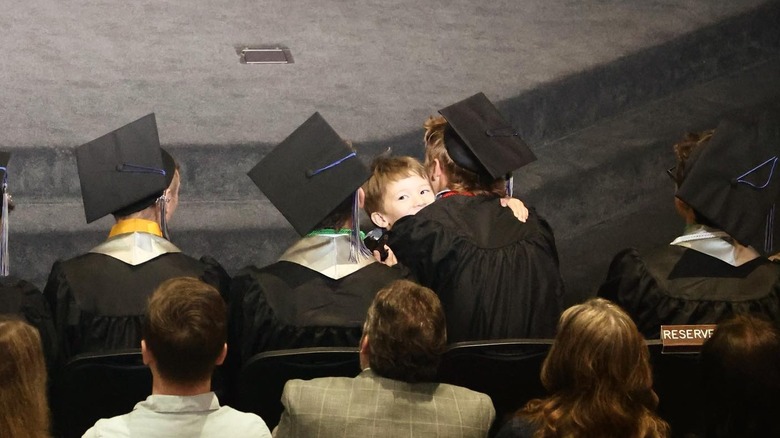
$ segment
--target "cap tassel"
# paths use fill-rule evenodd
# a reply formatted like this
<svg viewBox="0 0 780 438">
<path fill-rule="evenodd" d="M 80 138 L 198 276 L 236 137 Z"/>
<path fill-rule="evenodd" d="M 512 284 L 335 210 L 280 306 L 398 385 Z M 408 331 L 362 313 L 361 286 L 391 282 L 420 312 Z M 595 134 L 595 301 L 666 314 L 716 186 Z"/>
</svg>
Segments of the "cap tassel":
<svg viewBox="0 0 780 438">
<path fill-rule="evenodd" d="M 365 245 L 361 236 L 359 206 L 358 198 L 359 198 L 357 191 L 353 195 L 352 218 L 352 227 L 350 235 L 350 252 L 349 261 L 356 264 L 361 258 L 372 258 L 372 253 Z"/>
<path fill-rule="evenodd" d="M 741 183 L 746 184 L 754 188 L 760 189 L 764 189 L 768 186 L 772 179 L 775 168 L 778 160 L 778 156 L 774 156 L 750 170 L 749 170 L 735 179 L 737 183 Z M 761 185 L 757 185 L 751 182 L 744 179 L 746 177 L 764 167 L 771 164 L 770 172 L 765 182 Z"/>
<path fill-rule="evenodd" d="M 160 207 L 160 226 L 162 234 L 165 239 L 170 241 L 170 236 L 166 216 L 166 210 L 167 208 L 168 198 L 164 191 L 163 193 L 164 194 L 157 199 L 157 203 Z"/>
<path fill-rule="evenodd" d="M 773 204 L 767 215 L 767 218 L 765 232 L 765 249 L 764 247 L 766 253 L 772 253 L 774 244 L 773 245 L 774 229 L 774 222 L 775 204 Z"/>
<path fill-rule="evenodd" d="M 5 277 L 10 275 L 9 261 L 10 257 L 8 245 L 9 229 L 9 210 L 8 212 L 9 195 L 7 191 L 7 170 L 2 183 L 2 214 L 0 224 L 0 276 Z"/>
</svg>

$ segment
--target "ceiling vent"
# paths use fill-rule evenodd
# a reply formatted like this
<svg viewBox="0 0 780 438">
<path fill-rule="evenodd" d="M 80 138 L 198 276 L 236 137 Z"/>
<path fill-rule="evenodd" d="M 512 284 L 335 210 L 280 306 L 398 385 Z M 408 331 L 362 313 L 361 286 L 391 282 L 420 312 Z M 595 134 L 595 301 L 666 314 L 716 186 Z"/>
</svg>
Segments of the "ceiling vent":
<svg viewBox="0 0 780 438">
<path fill-rule="evenodd" d="M 240 59 L 240 63 L 245 64 L 289 64 L 294 63 L 293 58 L 289 49 L 277 47 L 269 48 L 258 48 L 242 47 L 238 52 Z"/>
</svg>

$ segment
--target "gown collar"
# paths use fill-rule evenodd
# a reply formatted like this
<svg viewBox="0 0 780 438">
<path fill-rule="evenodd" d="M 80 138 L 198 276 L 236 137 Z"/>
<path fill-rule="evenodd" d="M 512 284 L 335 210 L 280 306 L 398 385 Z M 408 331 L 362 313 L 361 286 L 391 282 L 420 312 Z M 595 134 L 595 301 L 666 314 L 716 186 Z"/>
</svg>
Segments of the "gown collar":
<svg viewBox="0 0 780 438">
<path fill-rule="evenodd" d="M 357 263 L 350 261 L 350 235 L 336 232 L 332 234 L 311 234 L 301 239 L 285 251 L 279 260 L 295 263 L 320 273 L 330 278 L 338 280 L 351 274 L 366 266 L 376 262 L 373 258 L 365 257 L 359 257 Z"/>
<path fill-rule="evenodd" d="M 113 226 L 108 239 L 88 252 L 106 255 L 133 266 L 139 265 L 167 253 L 178 253 L 182 251 L 169 241 L 163 238 L 159 225 L 155 222 L 141 219 L 130 219 L 120 221 Z"/>
<path fill-rule="evenodd" d="M 740 244 L 724 231 L 702 225 L 696 224 L 686 228 L 684 234 L 673 241 L 669 244 L 685 247 L 705 254 L 718 259 L 731 265 L 737 267 L 753 260 L 761 256 L 751 247 L 747 247 Z"/>
<path fill-rule="evenodd" d="M 149 233 L 157 236 L 162 237 L 162 232 L 158 223 L 150 220 L 135 218 L 131 219 L 124 219 L 117 222 L 112 228 L 109 235 L 109 238 L 133 232 L 140 232 Z"/>
</svg>

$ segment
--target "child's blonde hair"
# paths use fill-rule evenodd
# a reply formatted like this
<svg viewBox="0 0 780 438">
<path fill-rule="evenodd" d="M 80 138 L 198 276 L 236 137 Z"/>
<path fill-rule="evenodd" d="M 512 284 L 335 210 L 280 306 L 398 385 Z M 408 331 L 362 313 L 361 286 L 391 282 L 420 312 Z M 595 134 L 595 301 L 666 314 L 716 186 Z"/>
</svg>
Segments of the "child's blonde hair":
<svg viewBox="0 0 780 438">
<path fill-rule="evenodd" d="M 384 197 L 387 187 L 391 183 L 412 176 L 419 176 L 427 181 L 428 177 L 422 164 L 415 158 L 408 156 L 382 156 L 375 158 L 371 165 L 371 170 L 372 174 L 368 181 L 364 182 L 363 189 L 365 193 L 364 210 L 369 216 L 375 212 L 383 213 Z"/>
</svg>

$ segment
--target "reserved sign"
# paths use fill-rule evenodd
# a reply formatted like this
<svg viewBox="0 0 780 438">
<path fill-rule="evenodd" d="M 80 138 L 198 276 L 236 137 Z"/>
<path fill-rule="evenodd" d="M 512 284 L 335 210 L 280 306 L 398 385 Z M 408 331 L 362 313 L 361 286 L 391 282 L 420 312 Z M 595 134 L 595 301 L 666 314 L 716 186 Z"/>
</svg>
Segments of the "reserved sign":
<svg viewBox="0 0 780 438">
<path fill-rule="evenodd" d="M 661 339 L 664 350 L 668 347 L 684 349 L 698 350 L 704 343 L 707 339 L 711 338 L 716 327 L 716 324 L 705 324 L 701 325 L 661 325 Z"/>
</svg>

